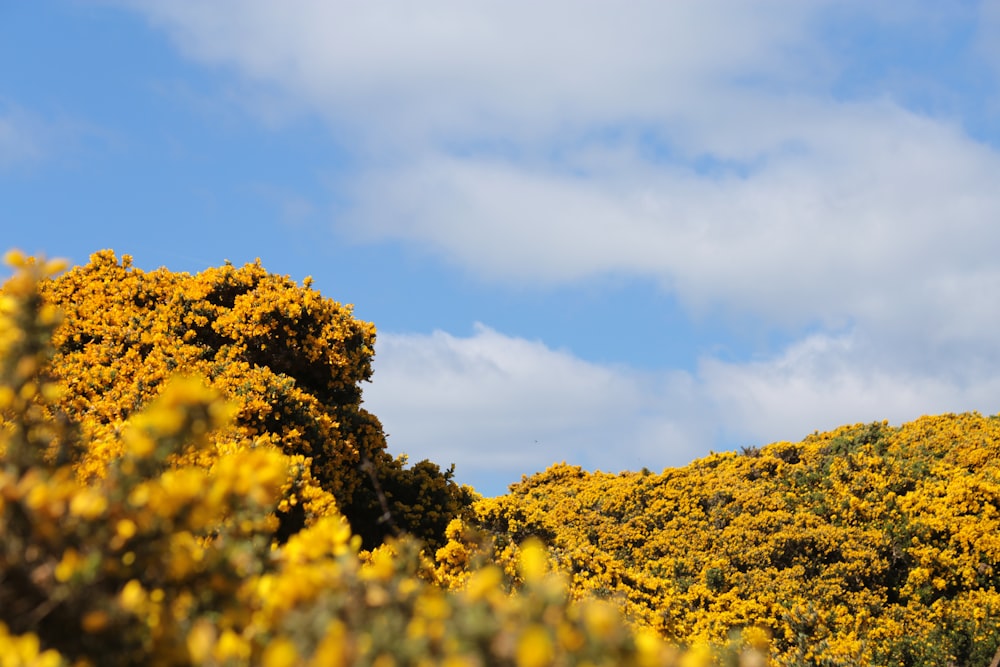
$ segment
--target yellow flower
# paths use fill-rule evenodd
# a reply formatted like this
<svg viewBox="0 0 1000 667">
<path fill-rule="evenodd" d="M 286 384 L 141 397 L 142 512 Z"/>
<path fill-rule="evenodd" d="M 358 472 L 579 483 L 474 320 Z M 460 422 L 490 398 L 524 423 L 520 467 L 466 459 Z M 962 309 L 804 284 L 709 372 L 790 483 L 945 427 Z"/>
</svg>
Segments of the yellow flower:
<svg viewBox="0 0 1000 667">
<path fill-rule="evenodd" d="M 263 654 L 262 663 L 263 667 L 293 667 L 300 664 L 300 657 L 292 641 L 284 637 L 280 637 L 271 641 L 266 648 Z"/>
<path fill-rule="evenodd" d="M 389 546 L 384 545 L 372 552 L 369 562 L 365 564 L 360 573 L 362 579 L 381 581 L 387 581 L 392 578 L 395 571 L 394 557 Z"/>
<path fill-rule="evenodd" d="M 23 268 L 27 263 L 27 258 L 21 249 L 10 249 L 4 255 L 3 260 L 5 264 L 13 268 Z"/>
<path fill-rule="evenodd" d="M 74 548 L 69 548 L 64 553 L 62 558 L 56 567 L 54 573 L 57 580 L 63 582 L 69 581 L 82 565 L 83 560 L 78 552 Z"/>
<path fill-rule="evenodd" d="M 470 578 L 466 587 L 466 594 L 470 599 L 475 600 L 484 598 L 491 594 L 499 591 L 502 580 L 502 573 L 498 567 L 490 565 L 476 571 Z"/>
<path fill-rule="evenodd" d="M 55 258 L 45 262 L 42 268 L 43 275 L 52 276 L 63 271 L 68 267 L 68 263 L 65 259 L 59 258 Z"/>
<path fill-rule="evenodd" d="M 0 410 L 6 409 L 8 407 L 14 402 L 16 396 L 14 390 L 9 386 L 3 384 L 0 388 Z"/>
<path fill-rule="evenodd" d="M 137 458 L 146 458 L 154 453 L 156 446 L 156 441 L 147 434 L 138 430 L 133 428 L 126 429 L 123 439 L 126 447 L 126 451 Z"/>
<path fill-rule="evenodd" d="M 179 531 L 169 537 L 169 558 L 167 562 L 167 568 L 170 575 L 175 579 L 180 580 L 192 573 L 203 559 L 205 550 L 189 531 Z"/>
<path fill-rule="evenodd" d="M 711 648 L 707 643 L 701 642 L 696 642 L 683 656 L 681 660 L 681 667 L 712 667 L 715 663 L 714 654 Z"/>
<path fill-rule="evenodd" d="M 770 637 L 768 631 L 760 627 L 754 626 L 745 629 L 742 634 L 743 642 L 750 647 L 762 651 L 767 651 L 770 644 Z"/>
<path fill-rule="evenodd" d="M 441 667 L 478 667 L 481 663 L 473 658 L 468 656 L 449 656 L 441 663 Z"/>
<path fill-rule="evenodd" d="M 663 664 L 663 658 L 666 647 L 659 635 L 649 628 L 644 627 L 637 630 L 634 639 L 637 652 L 638 663 L 640 667 L 655 667 Z"/>
<path fill-rule="evenodd" d="M 602 601 L 593 601 L 586 605 L 584 609 L 584 623 L 587 630 L 591 635 L 599 639 L 607 638 L 615 631 L 620 622 L 620 616 L 616 609 Z"/>
<path fill-rule="evenodd" d="M 88 488 L 80 491 L 74 495 L 70 502 L 70 511 L 71 515 L 80 517 L 88 520 L 92 520 L 102 515 L 108 507 L 107 499 L 104 494 L 95 489 Z"/>
<path fill-rule="evenodd" d="M 351 654 L 351 641 L 346 627 L 343 622 L 338 619 L 333 619 L 327 626 L 323 637 L 320 641 L 310 665 L 312 667 L 345 667 L 349 662 Z"/>
<path fill-rule="evenodd" d="M 565 622 L 560 624 L 557 630 L 557 635 L 560 646 L 566 651 L 570 653 L 578 651 L 585 644 L 585 636 L 571 624 Z"/>
<path fill-rule="evenodd" d="M 525 582 L 536 582 L 543 578 L 548 570 L 548 555 L 543 544 L 538 540 L 533 538 L 528 540 L 521 546 L 521 550 L 519 562 L 519 568 L 521 575 Z"/>
<path fill-rule="evenodd" d="M 60 654 L 54 650 L 41 651 L 39 637 L 33 633 L 29 633 L 17 636 L 9 636 L 7 626 L 0 622 L 0 667 L 57 667 L 67 664 Z"/>
<path fill-rule="evenodd" d="M 431 620 L 441 620 L 449 617 L 452 610 L 444 593 L 435 588 L 428 588 L 424 594 L 416 601 L 415 608 L 415 615 Z"/>
<path fill-rule="evenodd" d="M 124 609 L 135 612 L 140 610 L 141 606 L 147 598 L 147 594 L 139 580 L 131 579 L 123 588 L 119 595 L 119 601 Z"/>
<path fill-rule="evenodd" d="M 536 624 L 528 627 L 522 634 L 517 643 L 515 659 L 518 667 L 546 667 L 554 662 L 555 650 L 551 637 L 545 627 Z"/>
<path fill-rule="evenodd" d="M 128 518 L 119 520 L 116 524 L 116 535 L 123 540 L 129 540 L 137 533 L 137 527 L 134 521 Z"/>
<path fill-rule="evenodd" d="M 245 661 L 249 659 L 251 652 L 250 644 L 243 638 L 230 629 L 226 629 L 221 635 L 216 643 L 212 653 L 213 657 L 219 662 L 236 661 Z"/>
<path fill-rule="evenodd" d="M 206 620 L 199 620 L 190 630 L 186 638 L 186 645 L 191 658 L 194 663 L 199 664 L 207 661 L 210 655 L 212 649 L 216 642 L 216 630 L 214 624 Z"/>
</svg>

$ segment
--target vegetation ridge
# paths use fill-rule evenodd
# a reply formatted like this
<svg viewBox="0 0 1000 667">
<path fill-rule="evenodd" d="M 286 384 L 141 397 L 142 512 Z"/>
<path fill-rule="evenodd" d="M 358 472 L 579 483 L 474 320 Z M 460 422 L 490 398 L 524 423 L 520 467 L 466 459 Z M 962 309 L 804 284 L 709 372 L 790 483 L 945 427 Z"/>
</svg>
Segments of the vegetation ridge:
<svg viewBox="0 0 1000 667">
<path fill-rule="evenodd" d="M 259 263 L 210 269 L 195 275 L 141 270 L 104 250 L 74 269 L 8 252 L 15 275 L 0 288 L 0 667 L 27 665 L 447 665 L 453 667 L 580 665 L 703 666 L 984 666 L 1000 658 L 1000 419 L 973 413 L 927 416 L 893 428 L 886 423 L 858 424 L 788 442 L 710 455 L 681 468 L 611 474 L 562 463 L 523 479 L 501 497 L 482 498 L 435 463 L 390 456 L 379 420 L 361 407 L 361 383 L 370 377 L 375 328 L 310 287 L 266 272 Z"/>
</svg>

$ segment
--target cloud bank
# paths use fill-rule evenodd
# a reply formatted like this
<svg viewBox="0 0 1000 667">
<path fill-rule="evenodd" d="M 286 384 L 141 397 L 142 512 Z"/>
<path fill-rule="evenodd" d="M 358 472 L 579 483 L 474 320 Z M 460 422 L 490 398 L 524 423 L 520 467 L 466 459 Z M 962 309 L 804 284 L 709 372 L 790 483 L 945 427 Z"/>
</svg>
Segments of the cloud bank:
<svg viewBox="0 0 1000 667">
<path fill-rule="evenodd" d="M 522 473 L 540 470 L 561 459 L 593 469 L 616 470 L 687 462 L 699 454 L 698 445 L 710 440 L 710 434 L 695 435 L 702 425 L 683 416 L 691 379 L 678 372 L 659 377 L 626 368 L 596 364 L 578 358 L 564 350 L 554 350 L 539 341 L 507 336 L 479 323 L 471 337 L 457 337 L 441 331 L 428 335 L 380 334 L 376 352 L 375 383 L 365 388 L 365 405 L 382 419 L 393 450 L 406 452 L 414 460 L 428 458 L 442 464 L 455 463 L 460 480 L 472 480 L 477 489 L 503 491 L 503 485 L 517 480 Z"/>
<path fill-rule="evenodd" d="M 441 331 L 429 335 L 381 334 L 377 346 L 374 384 L 365 388 L 365 405 L 382 419 L 393 451 L 406 452 L 413 461 L 428 458 L 444 466 L 455 462 L 458 479 L 489 495 L 502 493 L 507 485 L 558 460 L 611 472 L 679 466 L 709 452 L 786 440 L 797 441 L 813 432 L 845 424 L 887 420 L 896 424 L 930 412 L 978 410 L 985 413 L 994 412 L 1000 380 L 991 376 L 964 383 L 915 370 L 890 371 L 864 362 L 870 351 L 853 336 L 815 335 L 796 343 L 774 358 L 746 363 L 704 358 L 696 372 L 639 372 L 626 367 L 595 364 L 532 340 L 505 335 L 479 324 L 471 337 L 457 337 Z"/>
<path fill-rule="evenodd" d="M 145 14 L 156 25 L 166 30 L 184 53 L 200 61 L 236 71 L 248 84 L 269 86 L 361 134 L 368 145 L 385 138 L 443 142 L 479 141 L 485 136 L 508 141 L 592 130 L 594 125 L 620 123 L 623 118 L 660 123 L 665 118 L 691 119 L 716 107 L 732 83 L 750 78 L 778 87 L 811 83 L 823 54 L 816 53 L 806 26 L 821 4 L 774 0 L 751 3 L 717 0 L 694 3 L 669 3 L 641 0 L 625 8 L 591 0 L 556 0 L 542 4 L 493 0 L 472 5 L 455 0 L 438 0 L 417 6 L 400 1 L 373 4 L 356 0 L 333 2 L 306 0 L 293 9 L 267 0 L 217 0 L 210 2 L 156 0 L 121 3 Z"/>
<path fill-rule="evenodd" d="M 334 232 L 359 242 L 404 241 L 484 280 L 545 289 L 609 275 L 653 279 L 696 315 L 719 312 L 760 319 L 800 337 L 764 358 L 734 362 L 705 357 L 694 372 L 641 373 L 633 369 L 601 366 L 536 342 L 480 327 L 473 336 L 382 334 L 369 402 L 403 450 L 473 469 L 526 470 L 564 458 L 602 469 L 681 463 L 721 442 L 801 437 L 815 428 L 873 419 L 907 420 L 925 412 L 972 409 L 995 413 L 1000 354 L 997 344 L 1000 228 L 1000 157 L 995 146 L 969 133 L 960 115 L 935 115 L 906 101 L 950 84 L 918 70 L 896 74 L 906 62 L 875 62 L 862 86 L 849 77 L 874 54 L 835 38 L 846 27 L 906 31 L 940 42 L 940 31 L 971 20 L 977 35 L 958 57 L 990 69 L 996 88 L 996 2 L 976 9 L 917 3 L 903 10 L 848 3 L 797 0 L 603 3 L 594 1 L 381 3 L 304 1 L 294 7 L 258 0 L 124 2 L 164 30 L 184 54 L 239 79 L 250 111 L 269 119 L 308 114 L 325 118 L 332 138 L 355 156 L 354 170 L 335 184 L 330 197 L 347 204 Z"/>
</svg>

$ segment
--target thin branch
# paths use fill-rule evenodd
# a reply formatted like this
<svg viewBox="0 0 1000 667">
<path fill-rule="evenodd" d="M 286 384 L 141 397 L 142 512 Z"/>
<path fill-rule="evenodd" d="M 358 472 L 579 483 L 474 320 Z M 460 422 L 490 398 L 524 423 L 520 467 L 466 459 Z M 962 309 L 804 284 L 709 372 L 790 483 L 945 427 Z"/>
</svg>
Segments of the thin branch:
<svg viewBox="0 0 1000 667">
<path fill-rule="evenodd" d="M 362 457 L 361 469 L 367 472 L 371 480 L 377 496 L 383 514 L 379 517 L 378 522 L 387 524 L 395 535 L 399 535 L 400 531 L 394 520 L 386 497 L 375 472 L 375 467 L 365 454 Z"/>
</svg>

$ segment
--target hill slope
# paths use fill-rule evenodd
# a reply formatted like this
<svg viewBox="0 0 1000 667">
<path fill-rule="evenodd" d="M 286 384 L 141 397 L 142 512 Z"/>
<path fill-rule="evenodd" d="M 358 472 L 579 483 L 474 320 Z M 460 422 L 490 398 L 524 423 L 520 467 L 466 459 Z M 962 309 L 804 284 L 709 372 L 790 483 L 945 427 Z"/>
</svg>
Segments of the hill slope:
<svg viewBox="0 0 1000 667">
<path fill-rule="evenodd" d="M 501 544 L 539 535 L 571 576 L 576 595 L 591 593 L 618 601 L 630 614 L 680 642 L 699 637 L 722 641 L 732 629 L 761 625 L 773 635 L 775 649 L 791 664 L 812 664 L 817 655 L 833 664 L 916 665 L 988 665 L 1000 641 L 1000 420 L 973 414 L 926 417 L 894 429 L 883 423 L 848 426 L 801 441 L 708 456 L 685 467 L 652 473 L 592 474 L 562 463 L 512 486 L 508 495 L 477 504 L 480 525 L 497 535 Z"/>
<path fill-rule="evenodd" d="M 263 571 L 280 565 L 283 543 L 350 537 L 339 525 L 342 511 L 367 546 L 376 546 L 392 531 L 384 516 L 433 547 L 442 542 L 448 520 L 464 516 L 466 528 L 452 520 L 436 569 L 414 559 L 399 590 L 420 591 L 429 579 L 482 596 L 489 580 L 489 604 L 512 609 L 511 637 L 565 620 L 615 629 L 624 642 L 604 657 L 637 650 L 638 636 L 561 605 L 565 617 L 523 612 L 524 598 L 495 596 L 508 583 L 524 582 L 518 548 L 528 537 L 540 538 L 567 577 L 573 598 L 608 598 L 633 619 L 674 643 L 723 642 L 732 631 L 760 627 L 770 633 L 774 665 L 988 665 L 1000 642 L 1000 419 L 973 414 L 931 416 L 894 428 L 884 423 L 848 426 L 802 440 L 710 456 L 682 468 L 621 474 L 589 473 L 563 462 L 513 485 L 506 496 L 473 502 L 474 494 L 429 460 L 408 468 L 387 453 L 379 421 L 361 408 L 360 382 L 369 376 L 374 328 L 353 318 L 349 309 L 256 265 L 211 269 L 196 275 L 133 269 L 128 258 L 102 251 L 84 266 L 36 285 L 26 272 L 0 290 L 0 371 L 8 380 L 0 393 L 0 479 L 5 551 L 0 557 L 0 596 L 12 630 L 32 630 L 34 621 L 16 609 L 46 609 L 58 590 L 65 618 L 91 618 L 98 583 L 115 614 L 129 576 L 159 577 L 164 573 L 119 555 L 140 529 L 150 562 L 161 562 L 167 541 L 185 591 L 210 573 L 224 573 L 218 599 L 206 604 L 206 614 L 238 602 L 244 547 L 259 549 L 252 562 Z M 232 521 L 247 494 L 243 461 L 272 462 L 276 471 L 254 521 Z M 184 501 L 157 518 L 121 489 L 124 483 L 159 484 L 165 498 L 187 489 Z M 226 502 L 199 514 L 200 486 L 177 487 L 181 479 L 230 485 Z M 362 578 L 356 596 L 340 599 L 345 614 L 359 605 L 379 614 L 387 611 L 385 592 L 371 596 Z M 102 635 L 61 644 L 62 617 L 50 616 L 51 643 L 73 651 L 101 650 Z M 133 465 L 152 451 L 170 465 L 145 481 Z M 503 563 L 509 582 L 488 566 L 472 574 L 476 546 L 482 557 Z M 580 656 L 582 635 L 552 631 L 570 655 Z M 177 374 L 201 376 L 202 380 L 164 389 Z M 137 434 L 145 428 L 163 442 L 150 450 Z M 467 598 L 449 598 L 458 624 Z M 190 616 L 179 606 L 174 619 L 187 633 Z M 212 413 L 225 397 L 233 422 Z M 324 578 L 340 570 L 319 553 Z M 367 633 L 369 618 L 357 616 L 350 626 Z M 322 587 L 312 588 L 317 604 L 330 604 Z M 512 654 L 506 641 L 481 650 Z M 233 532 L 228 542 L 207 517 Z M 301 644 L 312 652 L 324 632 Z M 562 590 L 545 583 L 542 597 Z M 149 411 L 155 396 L 169 404 Z M 404 600 L 401 619 L 415 612 Z M 127 609 L 123 623 L 141 618 Z"/>
</svg>

